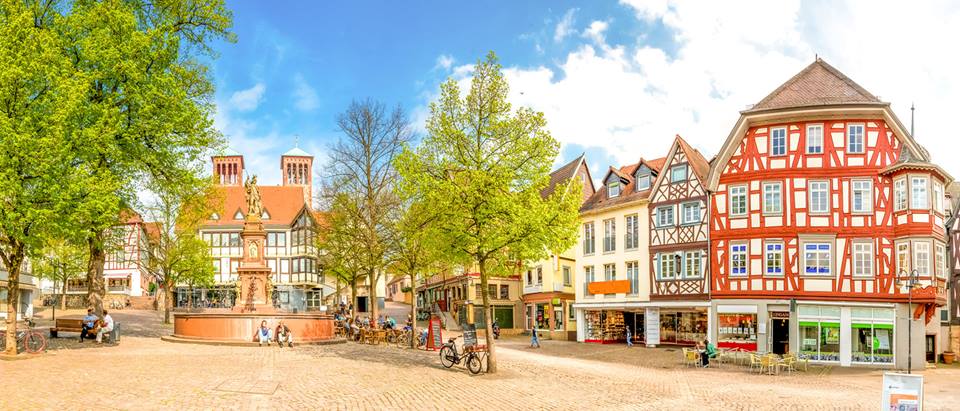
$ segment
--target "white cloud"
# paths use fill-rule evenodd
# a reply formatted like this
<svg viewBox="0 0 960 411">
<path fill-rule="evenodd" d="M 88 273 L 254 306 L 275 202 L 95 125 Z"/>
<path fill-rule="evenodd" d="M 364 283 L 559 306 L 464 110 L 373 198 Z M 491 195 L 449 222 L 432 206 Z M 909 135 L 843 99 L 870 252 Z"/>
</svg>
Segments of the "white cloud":
<svg viewBox="0 0 960 411">
<path fill-rule="evenodd" d="M 436 63 L 434 69 L 442 68 L 444 70 L 449 70 L 455 62 L 455 59 L 451 56 L 445 54 L 439 55 L 436 60 Z"/>
<path fill-rule="evenodd" d="M 297 109 L 301 111 L 311 111 L 319 107 L 319 98 L 314 88 L 304 79 L 302 75 L 298 73 L 294 77 L 294 89 L 293 93 L 294 99 L 294 104 Z"/>
<path fill-rule="evenodd" d="M 558 43 L 568 36 L 574 33 L 573 25 L 575 21 L 574 16 L 577 11 L 576 7 L 571 9 L 567 10 L 557 25 L 554 32 L 554 41 Z"/>
<path fill-rule="evenodd" d="M 259 105 L 263 98 L 266 88 L 263 83 L 258 83 L 251 88 L 234 92 L 229 99 L 230 108 L 240 111 L 251 111 L 256 109 Z"/>
<path fill-rule="evenodd" d="M 609 23 L 605 21 L 594 21 L 583 31 L 582 36 L 591 40 L 598 45 L 605 45 L 605 37 L 604 33 L 607 29 L 609 27 Z"/>
</svg>

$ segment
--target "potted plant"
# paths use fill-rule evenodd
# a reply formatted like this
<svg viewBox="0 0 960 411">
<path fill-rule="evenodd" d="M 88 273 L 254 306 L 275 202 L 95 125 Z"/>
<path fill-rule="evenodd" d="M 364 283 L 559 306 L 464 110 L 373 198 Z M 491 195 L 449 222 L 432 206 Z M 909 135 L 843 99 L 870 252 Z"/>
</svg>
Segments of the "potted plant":
<svg viewBox="0 0 960 411">
<path fill-rule="evenodd" d="M 955 353 L 951 351 L 946 351 L 942 353 L 943 361 L 946 364 L 952 364 L 954 361 L 956 357 L 956 353 Z"/>
</svg>

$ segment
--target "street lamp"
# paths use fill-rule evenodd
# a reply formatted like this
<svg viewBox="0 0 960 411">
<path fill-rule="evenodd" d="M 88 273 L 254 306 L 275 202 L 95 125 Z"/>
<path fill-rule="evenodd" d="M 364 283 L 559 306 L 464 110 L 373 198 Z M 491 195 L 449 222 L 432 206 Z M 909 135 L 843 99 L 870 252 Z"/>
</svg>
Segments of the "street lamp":
<svg viewBox="0 0 960 411">
<path fill-rule="evenodd" d="M 912 296 L 912 292 L 915 287 L 919 285 L 919 278 L 918 271 L 915 269 L 908 275 L 905 270 L 901 270 L 897 280 L 898 287 L 902 287 L 906 286 L 908 289 L 908 366 L 908 374 L 911 374 L 912 364 L 912 323 L 913 319 Z"/>
</svg>

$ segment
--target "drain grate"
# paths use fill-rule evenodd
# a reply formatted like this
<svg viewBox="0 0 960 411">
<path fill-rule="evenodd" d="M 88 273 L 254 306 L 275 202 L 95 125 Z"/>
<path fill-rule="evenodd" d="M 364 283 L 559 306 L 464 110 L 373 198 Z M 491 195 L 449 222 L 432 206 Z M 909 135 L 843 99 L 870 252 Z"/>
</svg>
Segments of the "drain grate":
<svg viewBox="0 0 960 411">
<path fill-rule="evenodd" d="M 278 387 L 279 383 L 274 381 L 263 380 L 231 379 L 224 381 L 216 387 L 216 390 L 221 391 L 242 393 L 251 394 L 261 394 L 270 395 L 274 394 Z"/>
</svg>

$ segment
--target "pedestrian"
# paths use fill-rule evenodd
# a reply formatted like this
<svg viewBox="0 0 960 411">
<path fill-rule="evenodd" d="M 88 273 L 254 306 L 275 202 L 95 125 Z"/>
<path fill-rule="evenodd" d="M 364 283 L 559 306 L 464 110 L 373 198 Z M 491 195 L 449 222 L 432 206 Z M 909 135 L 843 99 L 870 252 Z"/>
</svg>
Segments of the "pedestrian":
<svg viewBox="0 0 960 411">
<path fill-rule="evenodd" d="M 541 347 L 538 334 L 537 326 L 536 322 L 534 322 L 533 329 L 531 335 L 531 343 L 530 347 L 533 348 L 534 346 L 537 348 L 541 348 Z"/>
<path fill-rule="evenodd" d="M 626 339 L 627 347 L 631 347 L 633 346 L 632 337 L 631 331 L 629 327 L 626 327 Z"/>
</svg>

